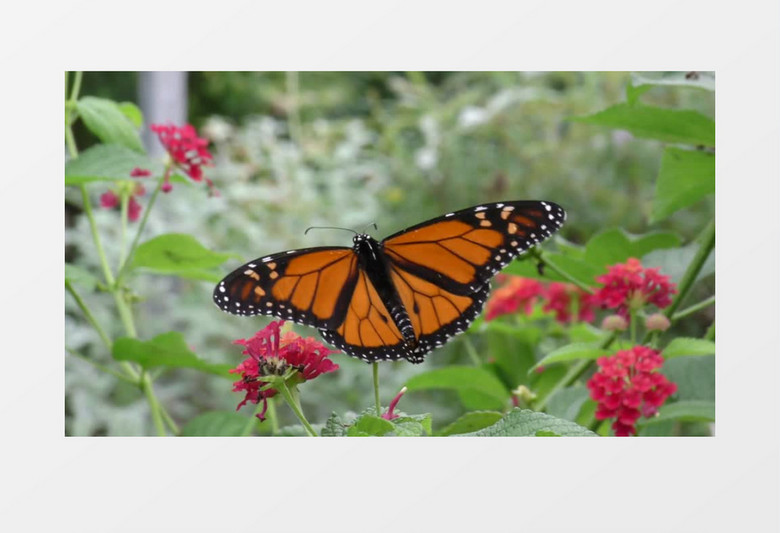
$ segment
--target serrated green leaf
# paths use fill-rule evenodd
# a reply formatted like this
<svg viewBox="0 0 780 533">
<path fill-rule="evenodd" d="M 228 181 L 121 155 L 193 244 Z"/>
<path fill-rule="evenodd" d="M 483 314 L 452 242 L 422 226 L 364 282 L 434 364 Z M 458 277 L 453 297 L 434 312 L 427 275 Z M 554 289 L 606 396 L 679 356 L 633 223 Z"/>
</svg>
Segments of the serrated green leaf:
<svg viewBox="0 0 780 533">
<path fill-rule="evenodd" d="M 675 357 L 686 356 L 696 356 L 711 355 L 715 354 L 715 343 L 706 339 L 688 338 L 679 337 L 672 340 L 663 350 L 662 355 L 667 360 Z"/>
<path fill-rule="evenodd" d="M 492 425 L 502 418 L 503 414 L 497 411 L 472 411 L 464 414 L 443 429 L 437 434 L 440 436 L 446 436 L 473 432 Z"/>
<path fill-rule="evenodd" d="M 131 102 L 122 102 L 118 104 L 120 110 L 131 122 L 136 128 L 140 128 L 143 124 L 143 115 L 139 107 Z"/>
<path fill-rule="evenodd" d="M 347 431 L 347 427 L 337 413 L 333 412 L 327 420 L 320 434 L 324 437 L 339 437 L 346 436 Z"/>
<path fill-rule="evenodd" d="M 664 152 L 656 185 L 650 222 L 654 223 L 664 219 L 680 209 L 693 205 L 707 196 L 715 193 L 715 155 L 708 152 L 667 147 Z"/>
<path fill-rule="evenodd" d="M 77 158 L 69 160 L 65 166 L 65 186 L 84 184 L 93 181 L 114 181 L 131 179 L 130 174 L 133 169 L 137 167 L 151 171 L 153 176 L 161 176 L 163 167 L 160 163 L 120 145 L 112 144 L 100 144 L 86 150 Z"/>
<path fill-rule="evenodd" d="M 247 418 L 235 412 L 223 411 L 210 411 L 195 417 L 182 427 L 180 436 L 242 436 L 247 424 Z"/>
<path fill-rule="evenodd" d="M 574 343 L 560 347 L 548 354 L 535 364 L 529 372 L 533 371 L 540 366 L 546 366 L 555 363 L 584 359 L 589 360 L 593 360 L 608 354 L 608 351 L 595 345 L 594 343 Z"/>
<path fill-rule="evenodd" d="M 536 436 L 537 432 L 542 432 L 546 435 L 551 434 L 561 436 L 596 436 L 593 432 L 573 422 L 554 417 L 548 414 L 525 409 L 515 408 L 493 425 L 475 432 L 465 434 L 460 436 Z"/>
<path fill-rule="evenodd" d="M 140 153 L 144 151 L 142 143 L 136 127 L 115 101 L 89 96 L 84 96 L 77 103 L 77 111 L 87 128 L 99 138 L 105 144 L 118 144 Z"/>
<path fill-rule="evenodd" d="M 707 146 L 711 147 L 715 145 L 715 124 L 713 120 L 695 111 L 667 109 L 637 104 L 621 103 L 589 116 L 569 118 L 569 120 L 617 129 L 627 130 L 637 137 L 655 139 L 665 142 Z"/>
<path fill-rule="evenodd" d="M 167 332 L 159 335 L 150 340 L 146 341 L 125 337 L 117 339 L 114 343 L 112 350 L 112 356 L 118 361 L 133 361 L 138 363 L 145 369 L 157 366 L 184 368 L 190 368 L 228 378 L 232 377 L 229 373 L 230 365 L 211 363 L 200 359 L 187 346 L 181 333 L 177 332 Z"/>
<path fill-rule="evenodd" d="M 699 421 L 710 422 L 715 421 L 715 401 L 702 401 L 690 400 L 688 401 L 680 401 L 668 404 L 661 407 L 657 415 L 648 419 L 641 418 L 638 422 L 642 425 L 656 424 L 670 420 L 689 421 Z"/>
<path fill-rule="evenodd" d="M 100 280 L 89 272 L 73 264 L 65 263 L 65 280 L 78 285 L 82 286 L 88 290 L 94 289 L 100 282 Z"/>
<path fill-rule="evenodd" d="M 394 425 L 389 421 L 375 415 L 365 414 L 359 417 L 355 422 L 347 431 L 347 436 L 381 436 L 393 431 Z"/>
<path fill-rule="evenodd" d="M 173 233 L 161 235 L 139 245 L 134 255 L 132 266 L 136 268 L 143 268 L 159 274 L 175 275 L 195 279 L 204 279 L 210 281 L 217 281 L 222 278 L 220 274 L 212 270 L 232 256 L 227 254 L 213 252 L 204 247 L 192 236 L 188 234 L 177 234 Z"/>
<path fill-rule="evenodd" d="M 409 390 L 447 389 L 456 391 L 467 408 L 478 409 L 491 409 L 503 407 L 510 396 L 509 391 L 493 373 L 478 367 L 460 366 L 448 366 L 419 374 L 409 379 L 406 384 Z"/>
<path fill-rule="evenodd" d="M 585 253 L 585 260 L 592 265 L 602 269 L 600 273 L 605 273 L 604 266 L 621 263 L 631 257 L 640 259 L 647 254 L 658 249 L 668 249 L 678 247 L 681 243 L 679 236 L 670 232 L 653 232 L 641 235 L 634 235 L 618 228 L 613 228 L 601 232 L 592 237 L 587 243 Z"/>
</svg>

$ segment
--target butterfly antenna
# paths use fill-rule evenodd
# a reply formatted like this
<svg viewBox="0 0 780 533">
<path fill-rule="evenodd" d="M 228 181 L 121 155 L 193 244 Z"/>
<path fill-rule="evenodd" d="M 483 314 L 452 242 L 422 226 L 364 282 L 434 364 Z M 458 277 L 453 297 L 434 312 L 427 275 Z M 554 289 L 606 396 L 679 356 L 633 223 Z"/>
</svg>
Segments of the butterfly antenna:
<svg viewBox="0 0 780 533">
<path fill-rule="evenodd" d="M 364 229 L 368 227 L 373 226 L 374 230 L 377 231 L 378 231 L 377 223 L 373 222 L 371 223 L 370 223 L 363 228 Z"/>
<path fill-rule="evenodd" d="M 357 235 L 358 232 L 354 230 L 347 228 L 336 227 L 330 226 L 313 226 L 309 227 L 305 230 L 304 235 L 308 234 L 308 232 L 312 229 L 331 229 L 348 231 L 353 233 Z"/>
</svg>

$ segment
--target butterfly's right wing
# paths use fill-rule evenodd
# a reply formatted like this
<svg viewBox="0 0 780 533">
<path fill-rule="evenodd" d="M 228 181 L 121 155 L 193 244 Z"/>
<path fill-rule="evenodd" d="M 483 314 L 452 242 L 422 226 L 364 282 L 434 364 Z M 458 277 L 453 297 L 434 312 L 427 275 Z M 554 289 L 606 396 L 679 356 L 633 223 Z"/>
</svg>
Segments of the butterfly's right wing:
<svg viewBox="0 0 780 533">
<path fill-rule="evenodd" d="M 336 328 L 344 322 L 360 273 L 355 253 L 351 248 L 339 247 L 316 247 L 278 253 L 251 261 L 232 272 L 216 285 L 213 295 L 214 301 L 224 311 L 238 315 L 269 315 L 313 327 L 329 329 Z"/>
</svg>

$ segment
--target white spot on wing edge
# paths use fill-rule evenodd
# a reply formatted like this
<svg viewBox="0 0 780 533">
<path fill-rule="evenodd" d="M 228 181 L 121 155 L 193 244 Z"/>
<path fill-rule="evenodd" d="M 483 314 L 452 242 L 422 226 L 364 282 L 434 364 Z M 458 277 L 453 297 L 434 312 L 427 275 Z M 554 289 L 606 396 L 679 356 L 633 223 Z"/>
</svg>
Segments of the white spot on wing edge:
<svg viewBox="0 0 780 533">
<path fill-rule="evenodd" d="M 479 206 L 475 208 L 475 211 L 482 211 L 487 209 L 487 207 L 485 206 Z"/>
</svg>

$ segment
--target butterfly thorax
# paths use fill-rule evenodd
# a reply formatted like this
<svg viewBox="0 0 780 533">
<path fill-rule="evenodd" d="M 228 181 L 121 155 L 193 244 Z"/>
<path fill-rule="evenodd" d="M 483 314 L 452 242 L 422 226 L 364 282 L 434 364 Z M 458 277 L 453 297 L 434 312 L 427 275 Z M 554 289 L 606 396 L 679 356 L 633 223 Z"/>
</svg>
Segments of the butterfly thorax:
<svg viewBox="0 0 780 533">
<path fill-rule="evenodd" d="M 357 234 L 353 239 L 353 248 L 358 258 L 359 264 L 364 271 L 375 288 L 380 298 L 386 304 L 390 317 L 382 316 L 383 320 L 391 320 L 401 333 L 407 345 L 414 349 L 417 345 L 417 338 L 407 311 L 403 304 L 397 291 L 391 282 L 390 267 L 381 250 L 382 245 L 374 238 L 366 234 Z"/>
</svg>

